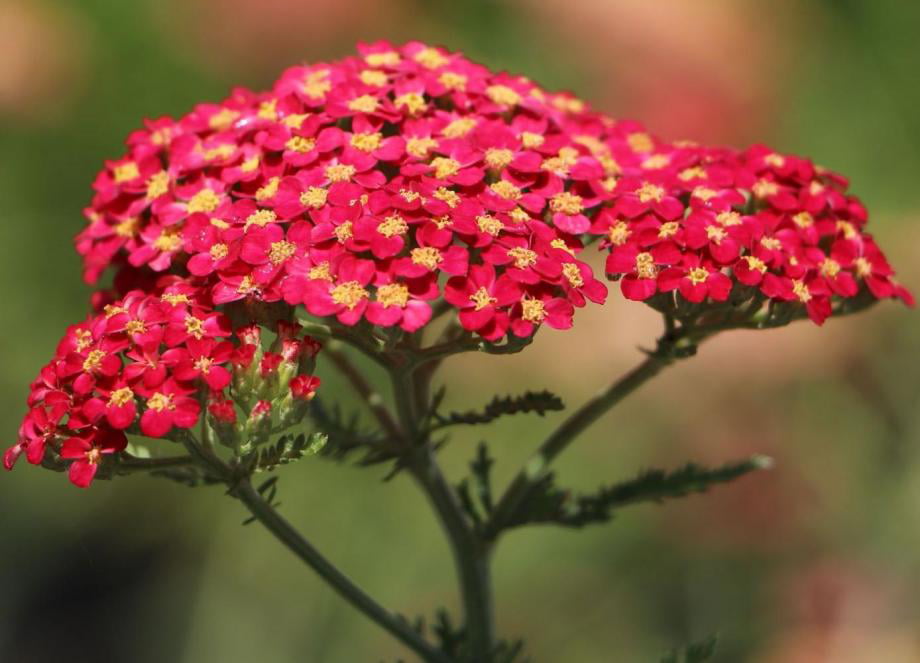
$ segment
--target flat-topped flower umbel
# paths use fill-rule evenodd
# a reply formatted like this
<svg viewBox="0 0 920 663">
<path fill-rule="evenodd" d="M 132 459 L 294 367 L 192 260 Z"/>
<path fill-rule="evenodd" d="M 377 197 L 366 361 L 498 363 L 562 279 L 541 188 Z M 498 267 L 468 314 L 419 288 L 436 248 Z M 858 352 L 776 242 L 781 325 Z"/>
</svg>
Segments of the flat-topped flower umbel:
<svg viewBox="0 0 920 663">
<path fill-rule="evenodd" d="M 86 487 L 94 478 L 151 469 L 188 483 L 221 483 L 352 603 L 428 661 L 511 661 L 517 650 L 494 640 L 487 567 L 488 553 L 502 531 L 530 522 L 584 523 L 614 507 L 610 496 L 586 502 L 596 511 L 575 514 L 552 484 L 548 464 L 583 430 L 632 390 L 720 330 L 775 327 L 806 316 L 817 324 L 889 297 L 914 302 L 867 231 L 867 212 L 841 176 L 800 158 L 757 146 L 744 150 L 662 141 L 635 122 L 611 119 L 569 94 L 548 92 L 522 76 L 494 73 L 456 53 L 414 42 L 398 47 L 380 41 L 341 61 L 291 67 L 266 93 L 237 88 L 222 102 L 201 104 L 180 119 L 154 119 L 128 137 L 126 155 L 107 163 L 93 184 L 95 193 L 76 243 L 89 284 L 111 271 L 113 286 L 94 293 L 90 318 L 68 330 L 53 359 L 33 382 L 18 439 L 3 457 L 8 470 L 23 453 L 29 462 L 67 471 L 73 484 Z M 254 490 L 249 478 L 319 447 L 285 437 L 272 447 L 267 440 L 303 422 L 320 380 L 312 374 L 320 342 L 330 341 L 324 354 L 347 376 L 380 427 L 374 436 L 350 428 L 321 406 L 310 418 L 338 458 L 361 448 L 367 463 L 391 461 L 417 478 L 447 526 L 463 584 L 466 621 L 459 652 L 440 650 L 373 601 L 334 569 L 273 510 L 273 480 Z M 605 302 L 608 289 L 585 259 L 591 243 L 607 253 L 604 271 L 628 299 L 646 302 L 664 316 L 666 331 L 641 365 L 584 405 L 550 435 L 500 500 L 477 513 L 469 495 L 445 482 L 434 458 L 433 432 L 450 425 L 485 422 L 503 414 L 554 409 L 562 403 L 547 393 L 494 401 L 483 415 L 444 416 L 429 389 L 436 367 L 448 356 L 468 351 L 503 353 L 521 351 L 542 326 L 568 330 L 577 308 Z M 395 413 L 341 348 L 344 342 L 382 366 L 392 376 Z M 188 456 L 137 455 L 125 436 L 133 433 L 181 444 Z M 763 464 L 753 463 L 711 475 L 681 474 L 693 487 L 726 480 Z M 488 461 L 472 466 L 487 481 Z"/>
</svg>

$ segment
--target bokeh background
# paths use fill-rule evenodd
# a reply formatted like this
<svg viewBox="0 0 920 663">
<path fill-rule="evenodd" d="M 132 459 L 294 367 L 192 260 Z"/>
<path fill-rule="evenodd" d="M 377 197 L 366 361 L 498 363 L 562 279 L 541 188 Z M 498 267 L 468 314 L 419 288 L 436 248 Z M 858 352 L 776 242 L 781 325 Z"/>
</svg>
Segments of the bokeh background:
<svg viewBox="0 0 920 663">
<path fill-rule="evenodd" d="M 850 175 L 872 213 L 872 227 L 909 286 L 920 291 L 920 52 L 916 38 L 920 4 L 901 0 L 706 0 L 428 0 L 0 0 L 0 290 L 4 324 L 0 348 L 0 432 L 13 443 L 28 383 L 52 351 L 65 325 L 85 315 L 87 294 L 71 244 L 94 172 L 144 116 L 182 113 L 198 101 L 219 99 L 233 83 L 264 87 L 288 63 L 344 56 L 358 39 L 422 39 L 460 49 L 495 68 L 523 72 L 551 88 L 568 88 L 615 116 L 638 117 L 663 136 L 743 145 L 761 139 Z M 559 464 L 563 482 L 585 490 L 651 466 L 674 467 L 688 460 L 717 463 L 760 451 L 776 458 L 776 470 L 683 502 L 625 510 L 611 525 L 580 533 L 534 528 L 504 542 L 495 561 L 501 632 L 526 639 L 537 663 L 655 662 L 671 646 L 720 632 L 719 663 L 920 662 L 920 317 L 896 304 L 884 304 L 856 319 L 720 337 L 606 418 Z M 149 477 L 101 483 L 81 493 L 60 476 L 24 466 L 0 479 L 0 660 L 11 663 L 248 661 L 340 663 L 394 660 L 405 653 L 347 607 L 257 526 L 242 528 L 243 510 L 215 489 L 191 490 Z M 384 603 L 410 615 L 456 605 L 450 558 L 429 511 L 407 478 L 381 483 L 384 474 L 312 459 L 282 471 L 283 512 Z M 652 312 L 614 299 L 613 305 L 582 312 L 572 333 L 543 332 L 530 350 L 514 357 L 482 357 L 447 365 L 451 403 L 470 407 L 484 401 L 483 381 L 504 392 L 549 387 L 574 403 L 632 364 L 658 330 Z M 497 479 L 506 480 L 551 421 L 519 418 L 480 432 L 498 455 Z M 451 476 L 459 477 L 478 439 L 458 437 L 443 454 Z M 331 390 L 345 388 L 327 374 Z"/>
</svg>

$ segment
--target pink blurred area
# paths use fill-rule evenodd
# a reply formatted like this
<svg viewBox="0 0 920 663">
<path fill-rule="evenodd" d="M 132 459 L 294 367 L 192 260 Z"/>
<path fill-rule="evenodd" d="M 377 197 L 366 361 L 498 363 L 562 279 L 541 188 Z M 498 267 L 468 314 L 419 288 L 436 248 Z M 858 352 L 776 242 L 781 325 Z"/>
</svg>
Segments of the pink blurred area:
<svg viewBox="0 0 920 663">
<path fill-rule="evenodd" d="M 58 117 L 67 107 L 85 75 L 88 41 L 88 28 L 78 15 L 57 5 L 45 4 L 37 0 L 0 0 L 0 114 L 33 121 Z"/>
<path fill-rule="evenodd" d="M 522 9 L 526 8 L 541 25 L 555 47 L 561 47 L 566 56 L 577 60 L 597 83 L 590 100 L 599 107 L 620 116 L 641 118 L 651 129 L 670 139 L 687 139 L 720 143 L 751 142 L 776 113 L 776 85 L 786 66 L 795 58 L 795 43 L 783 22 L 785 2 L 765 3 L 746 0 L 709 0 L 700 3 L 683 0 L 578 0 L 514 0 Z"/>
</svg>

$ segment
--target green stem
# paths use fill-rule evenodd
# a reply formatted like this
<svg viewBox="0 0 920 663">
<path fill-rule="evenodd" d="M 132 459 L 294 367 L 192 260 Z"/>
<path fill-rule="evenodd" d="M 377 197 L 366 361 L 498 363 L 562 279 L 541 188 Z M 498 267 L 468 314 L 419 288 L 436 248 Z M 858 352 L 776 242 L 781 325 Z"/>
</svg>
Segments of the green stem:
<svg viewBox="0 0 920 663">
<path fill-rule="evenodd" d="M 412 449 L 407 460 L 410 471 L 429 500 L 448 538 L 460 584 L 468 649 L 470 660 L 476 663 L 491 663 L 495 644 L 494 607 L 490 569 L 491 545 L 480 537 L 466 517 L 455 491 L 450 485 L 439 467 L 428 439 L 419 439 L 426 434 L 421 429 L 418 414 L 423 406 L 416 401 L 417 394 L 427 394 L 427 388 L 416 386 L 416 373 L 411 369 L 393 372 L 394 392 L 403 429 L 407 432 Z"/>
<path fill-rule="evenodd" d="M 255 490 L 248 479 L 243 479 L 234 486 L 233 493 L 266 528 L 283 544 L 320 576 L 330 587 L 355 608 L 380 626 L 417 654 L 427 663 L 451 663 L 449 658 L 425 640 L 406 622 L 382 607 L 324 557 Z"/>
</svg>

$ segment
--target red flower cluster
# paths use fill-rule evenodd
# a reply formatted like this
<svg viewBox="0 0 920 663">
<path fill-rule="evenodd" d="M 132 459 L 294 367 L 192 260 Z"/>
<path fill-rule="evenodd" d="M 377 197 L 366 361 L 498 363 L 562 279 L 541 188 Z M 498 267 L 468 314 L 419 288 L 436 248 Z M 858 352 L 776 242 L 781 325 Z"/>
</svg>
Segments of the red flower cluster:
<svg viewBox="0 0 920 663">
<path fill-rule="evenodd" d="M 129 154 L 110 163 L 96 179 L 88 226 L 76 239 L 90 282 L 112 263 L 122 270 L 118 283 L 131 285 L 145 273 L 171 271 L 196 277 L 218 304 L 245 298 L 303 304 L 310 313 L 353 325 L 362 320 L 415 332 L 431 318 L 430 302 L 441 296 L 458 310 L 462 326 L 493 342 L 509 333 L 529 337 L 540 324 L 569 328 L 574 308 L 605 300 L 606 288 L 579 257 L 585 238 L 601 234 L 612 251 L 606 267 L 633 300 L 675 290 L 692 302 L 725 300 L 734 285 L 756 286 L 770 299 L 803 302 L 816 322 L 828 315 L 830 296 L 851 297 L 865 284 L 877 297 L 908 296 L 895 282 L 881 252 L 862 230 L 867 215 L 858 201 L 844 193 L 846 181 L 799 158 L 779 156 L 761 147 L 742 152 L 660 142 L 633 122 L 617 122 L 592 111 L 568 94 L 548 93 L 523 77 L 492 73 L 460 55 L 414 42 L 398 48 L 384 42 L 359 47 L 360 55 L 334 63 L 291 67 L 266 94 L 238 89 L 221 104 L 202 104 L 178 121 L 160 118 L 128 137 Z"/>
<path fill-rule="evenodd" d="M 832 311 L 832 298 L 910 298 L 865 228 L 868 215 L 843 178 L 802 158 L 779 155 L 761 146 L 742 151 L 660 141 L 634 122 L 611 120 L 568 94 L 546 92 L 524 77 L 492 72 L 460 55 L 414 41 L 399 48 L 382 42 L 359 47 L 359 56 L 286 70 L 268 93 L 237 89 L 222 103 L 200 105 L 182 119 L 158 118 L 128 137 L 128 154 L 107 164 L 95 181 L 88 226 L 75 239 L 89 283 L 114 266 L 118 303 L 108 293 L 96 293 L 97 315 L 69 330 L 55 357 L 34 384 L 19 441 L 3 458 L 9 468 L 21 452 L 40 463 L 49 444 L 71 463 L 71 480 L 83 486 L 91 480 L 102 456 L 123 449 L 128 427 L 158 438 L 195 423 L 204 402 L 217 422 L 233 423 L 237 409 L 225 394 L 235 365 L 268 383 L 274 373 L 297 363 L 303 342 L 284 332 L 285 351 L 262 356 L 252 327 L 233 333 L 218 308 L 237 301 L 247 306 L 284 302 L 350 326 L 362 322 L 416 332 L 432 318 L 432 302 L 440 299 L 455 309 L 462 327 L 489 341 L 530 336 L 542 325 L 570 328 L 575 307 L 606 300 L 606 287 L 581 258 L 587 242 L 610 250 L 605 270 L 629 299 L 678 304 L 763 299 L 803 307 L 819 325 Z M 315 387 L 314 379 L 286 370 L 287 398 L 306 399 Z M 249 419 L 265 421 L 275 403 L 263 396 L 244 402 Z"/>
<path fill-rule="evenodd" d="M 278 352 L 262 352 L 257 327 L 245 327 L 232 333 L 228 320 L 212 306 L 200 289 L 166 276 L 167 285 L 155 294 L 133 291 L 80 324 L 70 327 L 58 346 L 55 356 L 32 384 L 28 401 L 29 410 L 19 430 L 19 441 L 5 452 L 2 465 L 10 470 L 22 452 L 33 465 L 43 462 L 49 449 L 68 461 L 70 481 L 85 488 L 92 481 L 104 456 L 126 449 L 126 432 L 140 433 L 151 438 L 167 437 L 174 428 L 190 428 L 199 423 L 201 403 L 207 403 L 214 428 L 237 425 L 237 402 L 243 405 L 256 384 L 246 376 L 258 372 L 261 385 L 282 382 L 271 401 L 260 400 L 238 424 L 277 408 L 282 418 L 285 408 L 310 399 L 319 383 L 318 378 L 298 373 L 312 362 L 320 347 L 311 337 L 299 338 L 297 326 L 282 323 L 276 343 Z"/>
</svg>

